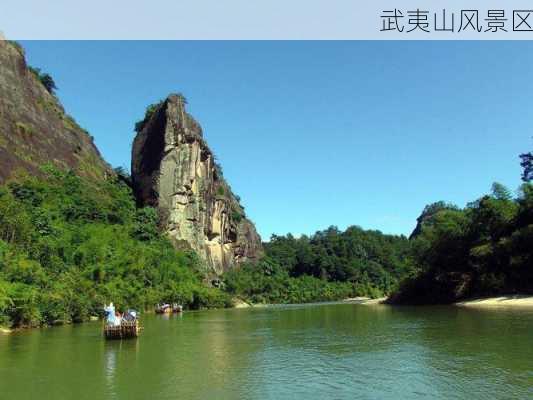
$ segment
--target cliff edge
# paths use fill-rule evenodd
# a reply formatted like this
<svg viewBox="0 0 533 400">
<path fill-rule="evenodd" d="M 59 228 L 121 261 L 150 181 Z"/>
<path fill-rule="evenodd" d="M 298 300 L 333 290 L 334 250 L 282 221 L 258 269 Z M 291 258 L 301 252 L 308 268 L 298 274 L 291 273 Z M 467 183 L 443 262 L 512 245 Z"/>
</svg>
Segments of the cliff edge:
<svg viewBox="0 0 533 400">
<path fill-rule="evenodd" d="M 75 122 L 73 118 L 67 115 L 57 98 L 44 86 L 35 70 L 30 69 L 26 63 L 23 49 L 15 43 L 0 39 L 0 185 L 19 171 L 34 174 L 40 174 L 40 166 L 49 162 L 61 169 L 70 169 L 82 176 L 100 179 L 113 172 L 110 166 L 103 160 L 90 135 Z"/>
<path fill-rule="evenodd" d="M 261 240 L 252 222 L 247 219 L 243 208 L 222 175 L 221 171 L 215 162 L 214 155 L 203 138 L 201 126 L 185 111 L 185 99 L 182 95 L 173 94 L 159 104 L 149 107 L 145 119 L 136 125 L 137 134 L 133 142 L 131 171 L 134 190 L 138 203 L 143 206 L 153 206 L 159 210 L 162 225 L 177 248 L 189 248 L 195 250 L 214 272 L 219 274 L 247 260 L 255 261 L 262 252 Z"/>
</svg>

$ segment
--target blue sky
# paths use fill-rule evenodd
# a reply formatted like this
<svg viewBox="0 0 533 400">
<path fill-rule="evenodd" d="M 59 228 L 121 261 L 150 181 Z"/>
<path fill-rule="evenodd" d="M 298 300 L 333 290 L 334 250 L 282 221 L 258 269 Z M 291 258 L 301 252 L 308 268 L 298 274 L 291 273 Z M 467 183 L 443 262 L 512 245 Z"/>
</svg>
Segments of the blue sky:
<svg viewBox="0 0 533 400">
<path fill-rule="evenodd" d="M 172 92 L 183 92 L 189 101 L 189 110 L 203 127 L 205 137 L 222 164 L 226 178 L 242 201 L 265 241 L 273 233 L 309 234 L 334 224 L 343 229 L 351 224 L 395 234 L 410 234 L 424 205 L 442 199 L 462 206 L 488 192 L 495 180 L 514 190 L 520 185 L 519 153 L 530 150 L 533 143 L 533 42 L 202 42 L 23 42 L 29 63 L 51 73 L 59 87 L 58 95 L 68 112 L 93 135 L 102 155 L 114 166 L 129 166 L 134 122 L 142 117 L 145 107 Z"/>
</svg>

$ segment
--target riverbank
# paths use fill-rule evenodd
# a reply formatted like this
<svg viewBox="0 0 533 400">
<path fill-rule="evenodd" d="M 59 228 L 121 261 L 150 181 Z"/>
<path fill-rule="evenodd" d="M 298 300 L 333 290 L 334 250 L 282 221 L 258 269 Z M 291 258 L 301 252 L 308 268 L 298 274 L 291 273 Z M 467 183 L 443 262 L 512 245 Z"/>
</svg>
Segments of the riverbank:
<svg viewBox="0 0 533 400">
<path fill-rule="evenodd" d="M 349 298 L 342 300 L 342 302 L 349 303 L 365 305 L 385 304 L 387 297 L 375 298 L 364 297 L 359 297 Z"/>
<path fill-rule="evenodd" d="M 485 308 L 500 307 L 525 308 L 529 308 L 533 309 L 533 295 L 506 295 L 502 296 L 470 299 L 463 301 L 455 303 L 456 306 L 467 307 L 481 307 Z"/>
</svg>

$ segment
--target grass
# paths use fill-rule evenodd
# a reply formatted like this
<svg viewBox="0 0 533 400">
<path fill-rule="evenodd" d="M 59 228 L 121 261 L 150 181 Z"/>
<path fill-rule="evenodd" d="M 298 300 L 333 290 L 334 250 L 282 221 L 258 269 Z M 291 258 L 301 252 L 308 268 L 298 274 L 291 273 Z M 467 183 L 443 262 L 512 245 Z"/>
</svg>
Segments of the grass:
<svg viewBox="0 0 533 400">
<path fill-rule="evenodd" d="M 30 134 L 30 135 L 34 133 L 34 128 L 30 125 L 19 121 L 15 123 L 16 130 L 21 134 Z"/>
</svg>

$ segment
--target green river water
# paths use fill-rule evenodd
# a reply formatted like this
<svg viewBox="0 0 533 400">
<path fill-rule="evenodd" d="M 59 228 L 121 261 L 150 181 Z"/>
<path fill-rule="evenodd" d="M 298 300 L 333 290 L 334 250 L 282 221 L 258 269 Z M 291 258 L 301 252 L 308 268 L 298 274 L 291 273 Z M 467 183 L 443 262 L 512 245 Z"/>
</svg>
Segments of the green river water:
<svg viewBox="0 0 533 400">
<path fill-rule="evenodd" d="M 398 307 L 345 304 L 318 304 L 313 305 L 187 312 L 181 316 L 143 315 L 144 332 L 137 340 L 105 341 L 101 335 L 101 323 L 93 323 L 19 332 L 11 335 L 0 335 L 0 400 L 117 399 L 296 399 L 447 399 L 533 399 L 533 310 L 477 310 L 454 307 Z"/>
</svg>

